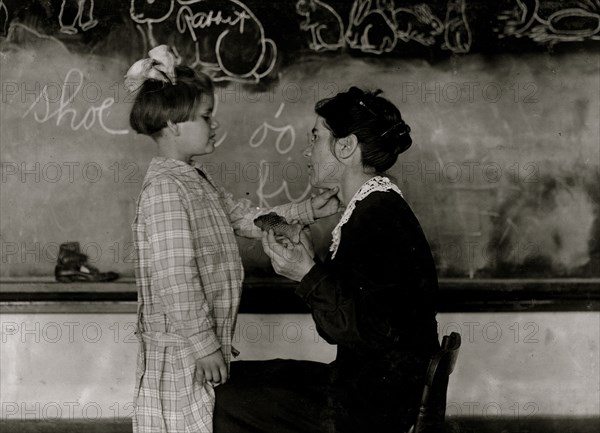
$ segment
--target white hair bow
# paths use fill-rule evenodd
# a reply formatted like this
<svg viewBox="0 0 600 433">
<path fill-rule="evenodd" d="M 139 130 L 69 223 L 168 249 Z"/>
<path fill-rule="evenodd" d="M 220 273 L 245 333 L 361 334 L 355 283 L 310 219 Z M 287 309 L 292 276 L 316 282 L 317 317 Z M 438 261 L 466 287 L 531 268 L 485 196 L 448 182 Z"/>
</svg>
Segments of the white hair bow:
<svg viewBox="0 0 600 433">
<path fill-rule="evenodd" d="M 167 45 L 159 45 L 148 52 L 149 58 L 145 58 L 137 61 L 130 67 L 125 76 L 125 86 L 131 93 L 136 90 L 148 79 L 153 79 L 172 84 L 176 84 L 175 67 L 180 64 L 180 59 L 176 57 L 171 48 Z"/>
</svg>

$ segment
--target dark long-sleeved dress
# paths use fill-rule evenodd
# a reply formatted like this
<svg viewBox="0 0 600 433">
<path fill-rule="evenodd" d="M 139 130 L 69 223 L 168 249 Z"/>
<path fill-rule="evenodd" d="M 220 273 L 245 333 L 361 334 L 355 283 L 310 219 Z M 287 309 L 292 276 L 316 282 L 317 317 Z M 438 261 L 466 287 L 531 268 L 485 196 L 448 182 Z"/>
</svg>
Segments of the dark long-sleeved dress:
<svg viewBox="0 0 600 433">
<path fill-rule="evenodd" d="M 222 403 L 218 387 L 215 431 L 330 432 L 392 432 L 405 431 L 415 419 L 428 361 L 439 348 L 434 302 L 437 285 L 436 271 L 429 246 L 417 219 L 404 199 L 394 190 L 371 193 L 356 203 L 350 217 L 341 227 L 341 238 L 334 257 L 315 265 L 303 279 L 296 291 L 310 307 L 320 335 L 338 348 L 336 360 L 328 365 L 299 361 L 269 361 L 253 364 L 248 371 L 232 369 L 232 389 L 239 378 L 233 375 L 252 375 L 256 393 L 252 394 L 252 384 L 248 382 L 238 390 L 238 397 L 247 391 L 245 403 L 236 408 L 219 408 L 220 404 L 236 406 L 225 384 Z M 233 418 L 241 418 L 236 421 L 239 430 L 219 428 L 218 424 Z M 286 405 L 284 399 L 295 400 L 294 404 Z M 261 425 L 262 416 L 268 423 Z M 242 420 L 248 414 L 250 421 Z"/>
</svg>

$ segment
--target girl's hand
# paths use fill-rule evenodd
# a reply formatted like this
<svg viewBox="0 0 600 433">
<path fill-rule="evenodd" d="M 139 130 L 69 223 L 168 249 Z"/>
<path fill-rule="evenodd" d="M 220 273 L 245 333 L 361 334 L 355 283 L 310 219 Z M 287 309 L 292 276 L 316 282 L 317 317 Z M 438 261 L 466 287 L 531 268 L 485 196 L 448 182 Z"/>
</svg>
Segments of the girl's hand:
<svg viewBox="0 0 600 433">
<path fill-rule="evenodd" d="M 334 188 L 326 190 L 318 195 L 311 198 L 311 202 L 314 218 L 317 219 L 329 216 L 334 214 L 340 211 L 340 202 L 337 196 L 339 189 L 338 187 L 334 187 Z"/>
<path fill-rule="evenodd" d="M 221 350 L 219 349 L 211 354 L 197 360 L 196 363 L 196 380 L 200 383 L 204 383 L 204 381 L 212 382 L 214 385 L 223 384 L 227 381 L 228 377 L 227 367 L 224 360 Z"/>
<path fill-rule="evenodd" d="M 292 280 L 297 281 L 301 281 L 303 277 L 307 274 L 314 265 L 313 256 L 307 249 L 302 242 L 298 244 L 288 243 L 285 245 L 278 243 L 272 230 L 270 230 L 266 233 L 263 233 L 262 241 L 263 249 L 270 259 L 275 272 Z"/>
</svg>

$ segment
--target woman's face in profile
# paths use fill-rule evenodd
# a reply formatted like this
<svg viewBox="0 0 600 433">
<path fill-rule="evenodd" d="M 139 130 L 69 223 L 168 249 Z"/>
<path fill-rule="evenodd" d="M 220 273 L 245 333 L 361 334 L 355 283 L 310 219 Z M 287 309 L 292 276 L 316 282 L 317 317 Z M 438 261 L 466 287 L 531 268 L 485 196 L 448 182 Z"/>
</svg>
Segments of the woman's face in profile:
<svg viewBox="0 0 600 433">
<path fill-rule="evenodd" d="M 332 152 L 333 144 L 335 140 L 330 131 L 325 125 L 324 119 L 318 115 L 313 127 L 308 136 L 308 147 L 304 152 L 304 156 L 309 159 L 308 170 L 310 182 L 312 186 L 320 188 L 332 188 L 339 184 L 341 172 L 341 164 L 336 158 Z"/>
</svg>

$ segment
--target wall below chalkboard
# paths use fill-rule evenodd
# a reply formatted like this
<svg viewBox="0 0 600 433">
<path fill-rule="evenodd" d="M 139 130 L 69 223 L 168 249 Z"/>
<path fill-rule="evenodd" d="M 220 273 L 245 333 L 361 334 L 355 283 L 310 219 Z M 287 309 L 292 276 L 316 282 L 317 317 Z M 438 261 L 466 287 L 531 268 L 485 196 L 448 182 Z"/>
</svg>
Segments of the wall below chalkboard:
<svg viewBox="0 0 600 433">
<path fill-rule="evenodd" d="M 485 313 L 439 314 L 438 319 L 440 336 L 455 332 L 461 333 L 462 343 L 455 371 L 450 378 L 447 403 L 447 416 L 484 416 L 490 419 L 505 417 L 526 421 L 539 416 L 576 417 L 600 417 L 598 399 L 600 318 L 596 312 L 556 313 Z M 130 415 L 138 340 L 134 336 L 136 314 L 3 314 L 3 343 L 0 374 L 2 382 L 3 409 L 2 418 L 9 420 L 64 420 L 82 418 L 102 420 Z M 336 347 L 326 343 L 316 332 L 314 323 L 309 315 L 276 315 L 242 314 L 238 319 L 233 344 L 241 353 L 241 360 L 285 358 L 329 362 L 335 358 Z"/>
<path fill-rule="evenodd" d="M 255 3 L 223 2 L 256 13 L 254 32 L 264 44 L 271 37 L 278 49 L 275 67 L 255 83 L 242 82 L 243 68 L 215 71 L 204 65 L 220 85 L 216 88 L 216 116 L 220 122 L 217 151 L 204 161 L 207 172 L 236 196 L 266 206 L 301 200 L 311 194 L 303 152 L 306 132 L 312 127 L 314 102 L 353 85 L 384 89 L 384 95 L 397 104 L 411 127 L 414 145 L 390 171 L 420 220 L 430 241 L 441 276 L 486 278 L 511 277 L 600 277 L 599 117 L 599 52 L 581 40 L 595 42 L 596 33 L 568 37 L 542 24 L 553 13 L 546 4 L 529 9 L 531 21 L 518 32 L 508 27 L 493 38 L 471 20 L 469 51 L 442 49 L 444 32 L 435 35 L 428 46 L 425 39 L 403 42 L 396 28 L 393 51 L 378 54 L 350 44 L 347 39 L 337 49 L 329 38 L 312 40 L 295 2 L 277 4 L 283 14 L 280 22 L 299 29 L 286 40 L 278 39 L 271 12 Z M 1 177 L 0 240 L 2 277 L 52 275 L 59 243 L 79 240 L 91 263 L 103 270 L 115 270 L 128 277 L 133 275 L 130 223 L 143 176 L 156 148 L 149 138 L 136 135 L 127 125 L 132 100 L 121 85 L 124 71 L 152 45 L 147 29 L 153 28 L 152 36 L 176 42 L 181 35 L 175 23 L 149 26 L 151 19 L 131 16 L 128 7 L 109 14 L 104 6 L 96 5 L 96 22 L 81 18 L 73 31 L 52 9 L 29 8 L 44 19 L 24 19 L 23 10 L 1 1 L 0 10 L 9 12 L 0 46 L 2 93 L 0 140 Z M 258 242 L 238 239 L 248 276 L 274 276 Z M 335 216 L 312 226 L 320 254 L 326 253 Z M 466 17 L 500 14 L 479 3 L 468 4 Z M 431 14 L 441 18 L 454 2 L 432 5 Z M 338 13 L 345 27 L 350 9 Z M 551 40 L 535 41 L 543 29 Z M 553 49 L 531 48 L 544 41 Z M 265 54 L 255 58 L 257 64 L 269 60 Z M 113 22 L 115 31 L 99 32 Z M 574 40 L 573 50 L 560 49 Z M 183 60 L 193 60 L 182 47 Z M 333 10 L 345 8 L 334 3 Z"/>
</svg>

